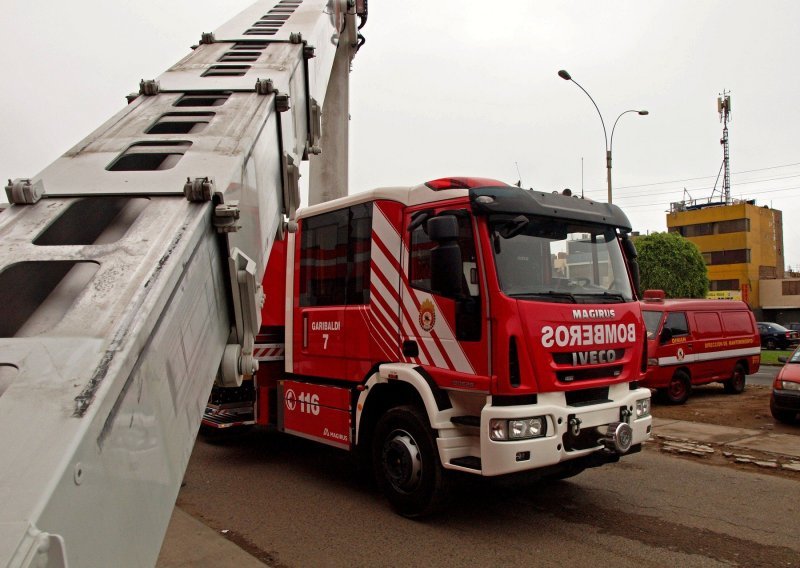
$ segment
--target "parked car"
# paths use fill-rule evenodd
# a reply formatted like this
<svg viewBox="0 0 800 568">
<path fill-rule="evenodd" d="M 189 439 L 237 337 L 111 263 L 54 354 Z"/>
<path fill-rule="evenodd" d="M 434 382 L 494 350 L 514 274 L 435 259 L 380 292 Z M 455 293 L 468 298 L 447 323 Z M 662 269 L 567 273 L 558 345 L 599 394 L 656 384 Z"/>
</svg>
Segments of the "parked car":
<svg viewBox="0 0 800 568">
<path fill-rule="evenodd" d="M 774 380 L 770 401 L 770 409 L 773 417 L 780 422 L 789 423 L 795 422 L 800 408 L 800 347 L 798 347 L 789 358 L 782 357 L 778 359 L 785 363 Z"/>
<path fill-rule="evenodd" d="M 800 333 L 789 329 L 779 324 L 772 322 L 757 322 L 762 347 L 769 350 L 780 349 L 792 349 L 800 343 Z"/>
<path fill-rule="evenodd" d="M 745 389 L 746 375 L 758 372 L 760 363 L 761 349 L 755 319 L 747 304 L 741 301 L 689 299 L 664 299 L 664 293 L 658 290 L 647 290 L 641 304 L 648 337 L 647 374 L 641 385 L 656 390 L 663 401 L 672 404 L 682 404 L 688 399 L 692 386 L 721 381 L 727 393 L 738 394 Z"/>
</svg>

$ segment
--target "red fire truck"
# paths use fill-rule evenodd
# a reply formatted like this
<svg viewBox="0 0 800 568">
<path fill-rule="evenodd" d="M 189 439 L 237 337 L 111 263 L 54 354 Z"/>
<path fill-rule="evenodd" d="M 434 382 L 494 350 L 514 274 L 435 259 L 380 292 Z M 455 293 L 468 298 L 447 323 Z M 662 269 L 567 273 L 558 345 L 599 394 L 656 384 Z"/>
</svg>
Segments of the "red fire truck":
<svg viewBox="0 0 800 568">
<path fill-rule="evenodd" d="M 635 283 L 639 276 L 627 218 L 617 206 L 559 194 L 526 190 L 489 179 L 443 178 L 416 187 L 379 189 L 334 200 L 298 211 L 295 230 L 273 248 L 263 283 L 266 300 L 253 356 L 261 363 L 257 374 L 238 388 L 214 388 L 204 419 L 206 429 L 257 423 L 352 452 L 368 460 L 392 505 L 401 515 L 418 516 L 432 511 L 442 502 L 447 470 L 494 476 L 535 469 L 544 477 L 565 478 L 640 450 L 651 431 L 650 390 L 638 386 L 646 367 L 646 338 Z"/>
</svg>

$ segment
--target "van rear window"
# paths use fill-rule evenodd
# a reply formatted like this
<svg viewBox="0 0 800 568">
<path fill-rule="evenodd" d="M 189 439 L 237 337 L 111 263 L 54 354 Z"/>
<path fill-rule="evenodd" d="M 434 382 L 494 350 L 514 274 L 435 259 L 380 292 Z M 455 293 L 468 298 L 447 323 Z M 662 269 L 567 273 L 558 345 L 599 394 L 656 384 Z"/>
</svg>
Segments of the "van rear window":
<svg viewBox="0 0 800 568">
<path fill-rule="evenodd" d="M 751 322 L 750 312 L 744 311 L 732 311 L 730 312 L 722 312 L 722 319 L 724 328 L 727 335 L 745 335 L 754 334 L 755 332 Z"/>
<path fill-rule="evenodd" d="M 714 312 L 698 312 L 694 314 L 695 324 L 695 334 L 697 338 L 719 338 L 722 334 L 722 327 L 719 315 Z"/>
</svg>

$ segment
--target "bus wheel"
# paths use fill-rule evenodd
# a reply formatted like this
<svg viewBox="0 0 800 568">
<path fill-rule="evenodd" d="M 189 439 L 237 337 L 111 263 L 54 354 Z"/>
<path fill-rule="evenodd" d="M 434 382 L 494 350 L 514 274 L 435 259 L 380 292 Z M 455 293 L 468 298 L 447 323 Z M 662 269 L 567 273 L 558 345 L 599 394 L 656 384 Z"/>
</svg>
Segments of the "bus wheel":
<svg viewBox="0 0 800 568">
<path fill-rule="evenodd" d="M 731 378 L 723 382 L 725 392 L 731 394 L 740 394 L 744 391 L 746 382 L 746 375 L 745 370 L 741 363 L 737 363 L 733 371 Z"/>
<path fill-rule="evenodd" d="M 445 485 L 444 472 L 439 459 L 434 434 L 428 425 L 428 420 L 419 409 L 413 406 L 401 406 L 389 410 L 378 420 L 373 441 L 373 464 L 377 482 L 395 510 L 400 514 L 407 517 L 421 517 L 435 512 L 443 503 L 445 495 Z"/>
<path fill-rule="evenodd" d="M 668 386 L 662 391 L 664 399 L 670 404 L 676 405 L 685 403 L 689 396 L 691 380 L 689 374 L 682 370 L 678 370 L 674 374 Z"/>
</svg>

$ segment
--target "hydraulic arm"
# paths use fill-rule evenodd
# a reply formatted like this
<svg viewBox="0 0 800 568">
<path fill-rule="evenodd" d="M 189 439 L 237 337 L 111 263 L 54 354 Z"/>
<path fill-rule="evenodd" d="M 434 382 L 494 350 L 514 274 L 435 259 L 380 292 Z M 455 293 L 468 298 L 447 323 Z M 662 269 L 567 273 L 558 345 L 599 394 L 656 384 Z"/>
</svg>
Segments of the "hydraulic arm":
<svg viewBox="0 0 800 568">
<path fill-rule="evenodd" d="M 5 190 L 12 205 L 0 215 L 0 289 L 3 295 L 0 335 L 0 566 L 72 566 L 154 565 L 212 384 L 235 385 L 254 372 L 253 339 L 260 326 L 261 284 L 272 243 L 290 226 L 299 202 L 299 162 L 311 158 L 311 200 L 333 189 L 346 192 L 347 80 L 351 60 L 359 44 L 357 17 L 366 18 L 365 7 L 341 0 L 262 0 L 202 39 L 187 56 L 154 80 L 143 80 L 127 106 L 36 176 L 10 180 Z M 344 137 L 344 149 L 324 143 Z"/>
</svg>

